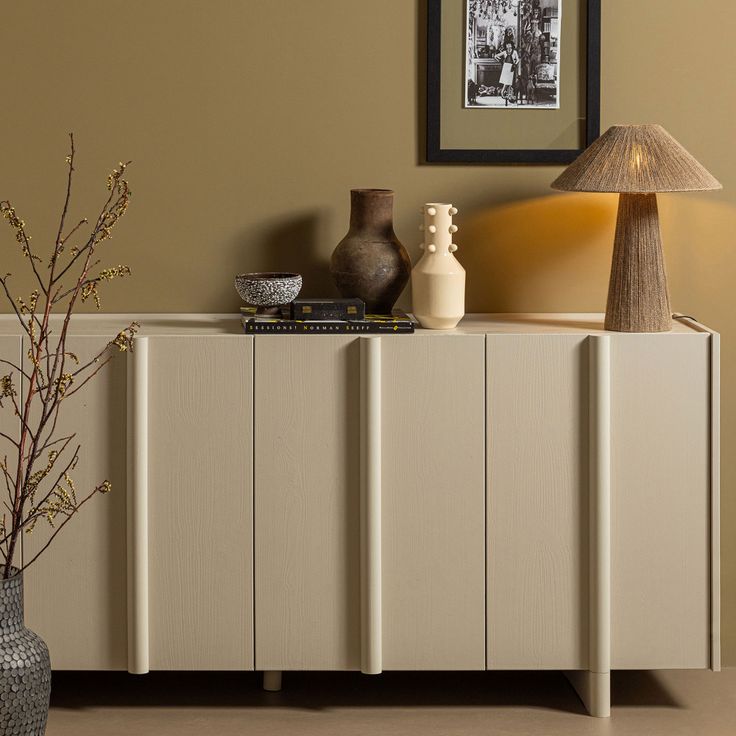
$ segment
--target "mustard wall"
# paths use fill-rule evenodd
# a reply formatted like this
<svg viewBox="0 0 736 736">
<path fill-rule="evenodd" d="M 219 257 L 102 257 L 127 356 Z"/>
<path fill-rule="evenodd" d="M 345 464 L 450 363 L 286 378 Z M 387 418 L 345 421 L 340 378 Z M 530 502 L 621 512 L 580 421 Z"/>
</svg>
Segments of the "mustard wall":
<svg viewBox="0 0 736 736">
<path fill-rule="evenodd" d="M 604 309 L 615 214 L 615 196 L 551 194 L 549 184 L 560 172 L 558 167 L 428 166 L 418 164 L 421 124 L 421 4 L 414 0 L 133 0 L 118 4 L 91 0 L 26 0 L 4 3 L 0 35 L 3 64 L 3 113 L 0 117 L 0 198 L 12 198 L 38 245 L 50 239 L 61 204 L 68 130 L 77 134 L 78 172 L 72 216 L 92 215 L 104 196 L 106 172 L 120 159 L 134 159 L 128 175 L 134 192 L 132 207 L 106 248 L 110 264 L 129 263 L 135 275 L 127 282 L 108 285 L 102 296 L 104 311 L 165 312 L 232 311 L 240 304 L 231 284 L 235 272 L 269 269 L 298 270 L 306 276 L 306 294 L 330 294 L 331 284 L 326 269 L 330 253 L 347 228 L 350 187 L 390 187 L 396 189 L 396 231 L 416 258 L 419 239 L 417 207 L 424 201 L 451 201 L 459 207 L 459 256 L 468 270 L 468 311 L 600 311 Z M 662 223 L 674 309 L 692 314 L 723 333 L 723 640 L 725 661 L 736 665 L 736 437 L 736 248 L 736 150 L 732 135 L 736 106 L 736 65 L 733 52 L 736 4 L 719 0 L 603 0 L 602 128 L 615 123 L 660 122 L 724 183 L 723 193 L 661 196 Z M 16 244 L 9 229 L 0 233 L 3 271 L 17 271 Z M 16 278 L 21 291 L 30 292 L 31 281 Z"/>
</svg>

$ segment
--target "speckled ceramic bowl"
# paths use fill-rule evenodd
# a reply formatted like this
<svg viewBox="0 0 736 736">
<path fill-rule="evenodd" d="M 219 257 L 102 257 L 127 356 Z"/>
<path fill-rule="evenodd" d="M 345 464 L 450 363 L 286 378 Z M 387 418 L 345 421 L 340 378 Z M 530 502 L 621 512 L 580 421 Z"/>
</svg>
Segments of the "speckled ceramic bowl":
<svg viewBox="0 0 736 736">
<path fill-rule="evenodd" d="M 257 307 L 257 314 L 271 314 L 278 313 L 280 305 L 288 304 L 297 297 L 302 287 L 302 276 L 295 273 L 261 272 L 263 273 L 249 273 L 237 275 L 235 279 L 235 286 L 238 293 L 243 300 L 250 305 Z"/>
</svg>

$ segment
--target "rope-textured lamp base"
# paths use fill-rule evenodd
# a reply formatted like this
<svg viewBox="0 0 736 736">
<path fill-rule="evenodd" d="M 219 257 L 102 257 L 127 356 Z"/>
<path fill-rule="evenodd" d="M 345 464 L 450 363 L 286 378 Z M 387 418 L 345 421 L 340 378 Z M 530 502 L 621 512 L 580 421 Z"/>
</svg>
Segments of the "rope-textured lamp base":
<svg viewBox="0 0 736 736">
<path fill-rule="evenodd" d="M 663 332 L 672 330 L 672 320 L 661 243 L 656 194 L 620 193 L 618 214 L 605 322 L 605 329 L 622 332 Z"/>
</svg>

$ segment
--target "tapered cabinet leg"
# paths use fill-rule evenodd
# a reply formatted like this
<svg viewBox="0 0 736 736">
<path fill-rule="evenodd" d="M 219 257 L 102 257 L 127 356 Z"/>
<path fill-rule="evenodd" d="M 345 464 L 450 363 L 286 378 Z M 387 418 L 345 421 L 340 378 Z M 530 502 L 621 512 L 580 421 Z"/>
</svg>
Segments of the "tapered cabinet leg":
<svg viewBox="0 0 736 736">
<path fill-rule="evenodd" d="M 278 670 L 272 671 L 263 671 L 263 690 L 270 692 L 279 692 L 282 688 L 282 671 Z"/>
<path fill-rule="evenodd" d="M 565 672 L 565 674 L 580 698 L 589 714 L 595 717 L 605 718 L 610 716 L 610 673 L 599 673 L 582 670 Z"/>
</svg>

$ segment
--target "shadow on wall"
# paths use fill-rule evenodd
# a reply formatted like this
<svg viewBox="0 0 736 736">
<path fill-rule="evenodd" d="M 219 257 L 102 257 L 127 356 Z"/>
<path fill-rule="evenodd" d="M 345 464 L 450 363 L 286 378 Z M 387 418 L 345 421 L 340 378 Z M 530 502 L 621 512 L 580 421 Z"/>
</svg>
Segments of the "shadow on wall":
<svg viewBox="0 0 736 736">
<path fill-rule="evenodd" d="M 295 272 L 303 275 L 303 287 L 300 296 L 313 297 L 338 296 L 329 271 L 330 255 L 336 243 L 330 243 L 325 237 L 326 214 L 319 210 L 264 223 L 254 229 L 250 227 L 246 234 L 236 239 L 233 260 L 238 263 L 238 273 L 267 271 L 284 272 Z M 233 289 L 234 298 L 233 304 L 239 307 L 241 303 Z"/>
<path fill-rule="evenodd" d="M 459 235 L 460 259 L 467 272 L 466 312 L 599 312 L 605 309 L 617 204 L 617 195 L 570 194 L 549 196 L 493 207 L 475 212 L 464 218 Z"/>
</svg>

